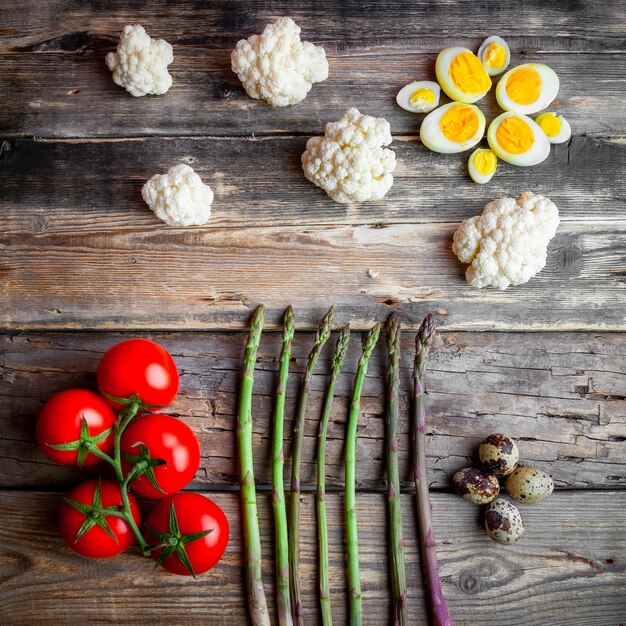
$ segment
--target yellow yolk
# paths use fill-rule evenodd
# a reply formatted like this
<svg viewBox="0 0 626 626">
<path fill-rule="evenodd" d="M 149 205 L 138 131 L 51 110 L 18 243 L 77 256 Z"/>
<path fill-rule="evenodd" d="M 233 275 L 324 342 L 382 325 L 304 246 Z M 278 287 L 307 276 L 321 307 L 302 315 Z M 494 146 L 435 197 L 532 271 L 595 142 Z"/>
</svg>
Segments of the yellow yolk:
<svg viewBox="0 0 626 626">
<path fill-rule="evenodd" d="M 419 88 L 412 93 L 409 100 L 409 104 L 414 107 L 423 106 L 428 104 L 432 104 L 435 100 L 435 96 L 434 92 L 430 89 L 424 88 Z"/>
<path fill-rule="evenodd" d="M 548 137 L 554 137 L 558 135 L 561 129 L 561 120 L 554 114 L 548 113 L 542 115 L 536 120 L 542 129 Z"/>
<path fill-rule="evenodd" d="M 449 75 L 455 87 L 464 93 L 470 94 L 486 92 L 489 88 L 491 84 L 491 80 L 479 59 L 473 54 L 468 52 L 464 52 L 457 55 L 450 64 L 449 69 Z"/>
<path fill-rule="evenodd" d="M 490 150 L 484 150 L 476 153 L 473 159 L 474 166 L 478 173 L 485 175 L 493 173 L 497 166 L 497 156 Z"/>
<path fill-rule="evenodd" d="M 514 115 L 503 120 L 498 127 L 496 133 L 496 139 L 498 144 L 507 152 L 511 154 L 522 154 L 528 152 L 534 143 L 534 136 L 532 130 L 525 121 Z"/>
<path fill-rule="evenodd" d="M 503 46 L 496 43 L 491 43 L 485 50 L 483 54 L 483 58 L 486 65 L 491 68 L 499 68 L 505 65 L 506 61 L 506 52 Z"/>
<path fill-rule="evenodd" d="M 510 99 L 514 102 L 521 105 L 528 105 L 533 103 L 539 98 L 542 87 L 542 82 L 539 73 L 535 70 L 529 67 L 525 67 L 513 71 L 508 78 L 506 85 L 506 92 Z"/>
<path fill-rule="evenodd" d="M 459 104 L 445 111 L 439 123 L 442 133 L 447 140 L 458 143 L 467 141 L 475 135 L 479 127 L 479 120 L 475 111 L 467 105 Z"/>
</svg>

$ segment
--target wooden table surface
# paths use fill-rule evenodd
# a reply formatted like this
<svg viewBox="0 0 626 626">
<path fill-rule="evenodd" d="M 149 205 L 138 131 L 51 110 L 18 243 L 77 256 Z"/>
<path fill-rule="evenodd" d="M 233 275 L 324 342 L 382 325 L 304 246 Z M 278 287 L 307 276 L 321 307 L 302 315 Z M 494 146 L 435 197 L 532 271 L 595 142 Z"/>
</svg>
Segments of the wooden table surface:
<svg viewBox="0 0 626 626">
<path fill-rule="evenodd" d="M 234 433 L 238 371 L 249 313 L 261 301 L 268 307 L 268 326 L 276 328 L 286 304 L 294 305 L 298 322 L 285 432 L 290 432 L 296 393 L 318 318 L 334 302 L 337 326 L 349 322 L 359 331 L 396 310 L 406 328 L 403 341 L 400 455 L 411 624 L 427 623 L 409 467 L 408 404 L 413 332 L 426 312 L 435 311 L 441 330 L 430 368 L 428 462 L 444 591 L 456 624 L 618 625 L 626 623 L 626 280 L 625 5 L 620 0 L 455 2 L 167 1 L 0 0 L 0 547 L 0 624 L 245 624 Z M 211 495 L 228 513 L 233 535 L 222 563 L 194 581 L 157 571 L 134 550 L 108 561 L 86 561 L 64 548 L 54 524 L 60 495 L 84 474 L 49 463 L 33 443 L 38 408 L 57 390 L 94 384 L 94 370 L 103 351 L 129 334 L 147 336 L 169 348 L 181 371 L 181 392 L 170 412 L 188 423 L 200 439 L 203 460 L 192 488 Z M 553 107 L 570 120 L 574 136 L 534 169 L 502 166 L 490 184 L 478 187 L 466 176 L 466 156 L 429 153 L 418 141 L 419 118 L 396 107 L 394 93 L 413 79 L 434 79 L 434 59 L 443 46 L 464 45 L 474 49 L 492 33 L 507 39 L 514 63 L 543 61 L 558 73 L 562 86 Z M 542 192 L 558 205 L 562 223 L 550 246 L 547 267 L 528 284 L 502 292 L 469 288 L 449 245 L 458 221 L 480 212 L 487 200 L 527 190 Z M 384 200 L 360 205 L 337 205 L 303 177 L 299 158 L 308 138 L 351 106 L 390 120 L 398 162 L 394 185 Z M 522 508 L 528 535 L 514 547 L 492 543 L 481 530 L 479 509 L 450 494 L 451 473 L 471 462 L 479 440 L 495 431 L 518 437 L 523 459 L 553 474 L 557 489 L 549 500 Z M 303 38 L 326 47 L 331 76 L 296 106 L 276 110 L 247 97 L 229 65 L 234 44 L 282 14 L 291 16 L 303 28 Z M 375 351 L 366 382 L 358 440 L 358 507 L 366 623 L 385 624 L 390 614 L 383 462 L 384 342 Z M 138 23 L 174 45 L 173 87 L 165 96 L 134 98 L 113 83 L 103 60 L 126 23 Z M 203 228 L 176 229 L 161 224 L 140 200 L 143 181 L 180 162 L 189 163 L 215 191 L 212 220 Z M 273 526 L 269 496 L 271 415 L 280 336 L 271 332 L 263 335 L 254 400 L 255 466 L 258 480 L 266 591 L 273 615 Z M 359 351 L 354 337 L 330 424 L 328 458 L 332 598 L 336 624 L 347 619 L 342 514 L 342 456 L 349 391 Z M 303 459 L 302 572 L 307 623 L 318 623 L 314 507 L 315 435 L 330 356 L 325 350 L 313 386 Z M 489 120 L 498 112 L 493 92 L 479 103 Z"/>
</svg>

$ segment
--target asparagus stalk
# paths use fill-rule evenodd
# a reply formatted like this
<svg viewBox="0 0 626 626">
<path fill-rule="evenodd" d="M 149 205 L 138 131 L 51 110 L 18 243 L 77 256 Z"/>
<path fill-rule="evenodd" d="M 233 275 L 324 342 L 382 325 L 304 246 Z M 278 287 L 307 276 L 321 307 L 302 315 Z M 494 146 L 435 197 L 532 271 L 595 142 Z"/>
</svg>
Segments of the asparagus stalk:
<svg viewBox="0 0 626 626">
<path fill-rule="evenodd" d="M 299 512 L 301 487 L 300 482 L 300 475 L 305 418 L 313 373 L 321 350 L 331 333 L 333 314 L 332 306 L 321 321 L 306 366 L 298 406 L 294 430 L 294 445 L 293 450 L 289 518 L 289 563 L 291 586 L 292 609 L 294 614 L 294 622 L 300 626 L 304 625 L 303 610 L 298 574 L 299 560 Z"/>
<path fill-rule="evenodd" d="M 284 410 L 291 351 L 291 346 L 294 334 L 295 320 L 293 309 L 289 306 L 284 315 L 282 345 L 279 368 L 274 417 L 273 440 L 273 472 L 272 476 L 273 492 L 273 506 L 275 525 L 276 563 L 276 586 L 279 626 L 289 626 L 293 625 L 289 583 L 288 539 L 287 518 L 285 502 L 283 469 L 284 463 L 283 441 L 284 435 Z"/>
<path fill-rule="evenodd" d="M 371 354 L 378 340 L 381 328 L 381 324 L 376 324 L 367 334 L 363 342 L 363 350 L 359 360 L 354 382 L 352 397 L 349 414 L 346 440 L 345 463 L 345 508 L 349 602 L 349 623 L 353 626 L 360 626 L 362 622 L 362 604 L 359 565 L 356 505 L 356 450 L 357 428 L 360 411 L 360 400 L 368 363 Z"/>
<path fill-rule="evenodd" d="M 317 513 L 318 529 L 319 579 L 320 600 L 323 626 L 332 626 L 332 614 L 330 602 L 329 563 L 328 536 L 325 493 L 325 458 L 327 429 L 334 396 L 335 385 L 342 366 L 349 342 L 350 331 L 347 325 L 342 330 L 337 341 L 332 363 L 331 375 L 326 389 L 321 419 L 319 424 L 317 458 Z"/>
<path fill-rule="evenodd" d="M 435 319 L 430 313 L 424 318 L 416 337 L 416 351 L 413 374 L 414 383 L 413 422 L 413 440 L 415 457 L 414 470 L 423 569 L 429 594 L 434 626 L 452 626 L 453 623 L 444 598 L 439 575 L 436 551 L 436 544 L 432 525 L 431 504 L 426 476 L 425 445 L 425 422 L 424 379 L 425 363 L 435 334 Z"/>
<path fill-rule="evenodd" d="M 250 332 L 243 358 L 239 403 L 239 410 L 237 431 L 239 452 L 240 486 L 242 509 L 245 569 L 250 616 L 253 626 L 271 626 L 262 579 L 261 548 L 253 465 L 252 438 L 252 398 L 255 363 L 266 311 L 262 305 L 255 310 L 251 320 Z"/>
<path fill-rule="evenodd" d="M 404 626 L 408 623 L 407 616 L 406 578 L 405 565 L 398 462 L 398 423 L 400 376 L 399 368 L 400 360 L 400 327 L 397 317 L 394 312 L 388 319 L 386 327 L 386 339 L 388 354 L 387 383 L 386 440 L 386 462 L 388 489 L 389 538 L 390 544 L 392 584 L 392 591 L 394 607 L 394 624 Z"/>
</svg>

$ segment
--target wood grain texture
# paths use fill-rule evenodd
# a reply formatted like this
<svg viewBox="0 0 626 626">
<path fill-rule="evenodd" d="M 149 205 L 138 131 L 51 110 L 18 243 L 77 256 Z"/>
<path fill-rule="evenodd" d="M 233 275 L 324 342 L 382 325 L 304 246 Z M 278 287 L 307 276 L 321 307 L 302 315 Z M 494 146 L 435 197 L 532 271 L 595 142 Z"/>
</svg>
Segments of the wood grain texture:
<svg viewBox="0 0 626 626">
<path fill-rule="evenodd" d="M 488 539 L 481 528 L 479 508 L 448 494 L 433 495 L 433 525 L 437 537 L 443 590 L 457 626 L 514 624 L 564 626 L 593 626 L 623 624 L 626 620 L 622 586 L 626 569 L 626 493 L 622 492 L 558 493 L 540 504 L 522 507 L 527 534 L 515 547 L 501 547 Z M 0 620 L 3 624 L 37 626 L 41 624 L 167 624 L 246 624 L 240 551 L 240 520 L 237 494 L 207 493 L 224 509 L 231 523 L 231 538 L 224 559 L 213 571 L 194 580 L 158 572 L 133 550 L 114 559 L 93 561 L 73 555 L 62 543 L 55 530 L 54 518 L 60 494 L 22 492 L 16 509 L 16 492 L 0 492 Z M 385 624 L 390 614 L 389 574 L 385 565 L 385 497 L 381 494 L 358 494 L 357 500 L 365 624 Z M 318 622 L 314 503 L 313 494 L 304 494 L 302 505 L 301 577 L 304 609 L 308 624 Z M 335 624 L 346 624 L 345 571 L 341 520 L 342 499 L 339 494 L 328 494 L 329 516 L 337 522 L 329 528 L 331 591 Z M 426 616 L 416 539 L 413 499 L 405 494 L 403 504 L 406 543 L 409 608 L 412 623 L 425 623 Z M 266 593 L 274 616 L 271 504 L 267 494 L 259 498 Z"/>
<path fill-rule="evenodd" d="M 623 367 L 626 357 L 626 334 L 536 333 L 443 333 L 429 361 L 428 386 L 429 435 L 428 444 L 428 469 L 432 487 L 448 489 L 453 472 L 471 463 L 479 441 L 492 432 L 504 432 L 519 439 L 523 460 L 551 472 L 559 488 L 626 488 L 626 374 Z M 103 333 L 29 334 L 0 337 L 0 487 L 68 486 L 85 474 L 79 470 L 58 466 L 47 460 L 33 442 L 36 415 L 47 398 L 66 387 L 94 387 L 94 373 L 103 352 L 123 337 Z M 205 488 L 217 484 L 235 487 L 238 482 L 235 451 L 236 399 L 245 334 L 196 333 L 152 334 L 148 335 L 171 351 L 181 372 L 181 392 L 169 411 L 189 424 L 201 441 L 202 461 L 194 486 Z M 357 449 L 359 489 L 384 489 L 384 373 L 387 359 L 382 341 L 372 356 L 364 391 Z M 271 421 L 280 339 L 279 333 L 263 334 L 255 380 L 254 417 L 255 474 L 261 488 L 269 488 L 271 477 Z M 329 429 L 327 479 L 330 489 L 343 485 L 343 451 L 349 398 L 360 349 L 359 336 L 354 334 L 339 383 Z M 313 382 L 310 408 L 305 426 L 302 478 L 304 490 L 315 487 L 315 449 L 320 406 L 332 355 L 329 347 L 323 353 Z M 402 387 L 399 451 L 400 475 L 404 489 L 412 490 L 409 448 L 409 392 L 415 335 L 407 331 L 403 334 L 401 371 Z M 288 477 L 291 452 L 291 437 L 296 395 L 314 335 L 297 332 L 293 348 L 292 374 L 288 386 L 285 433 Z"/>
</svg>

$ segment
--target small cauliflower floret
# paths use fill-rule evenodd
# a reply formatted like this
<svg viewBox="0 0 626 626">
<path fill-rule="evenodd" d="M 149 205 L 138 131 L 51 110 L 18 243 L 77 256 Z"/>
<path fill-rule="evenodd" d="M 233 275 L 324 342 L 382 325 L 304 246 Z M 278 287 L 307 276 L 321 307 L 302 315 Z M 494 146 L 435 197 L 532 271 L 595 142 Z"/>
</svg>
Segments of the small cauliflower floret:
<svg viewBox="0 0 626 626">
<path fill-rule="evenodd" d="M 171 226 L 189 226 L 206 224 L 211 214 L 211 205 L 214 196 L 210 187 L 204 184 L 192 168 L 184 164 L 173 166 L 165 175 L 156 175 L 146 182 L 142 189 L 142 197 L 158 218 Z"/>
<path fill-rule="evenodd" d="M 135 97 L 143 96 L 147 94 L 154 94 L 158 95 L 166 93 L 172 85 L 172 79 L 166 67 L 173 62 L 172 46 L 164 40 L 153 40 L 140 25 L 126 25 L 116 51 L 107 54 L 105 60 L 108 67 L 113 73 L 113 79 L 116 84 L 124 88 Z"/>
<path fill-rule="evenodd" d="M 324 48 L 300 40 L 300 29 L 292 19 L 284 17 L 265 27 L 261 35 L 254 35 L 247 39 L 240 40 L 231 55 L 232 70 L 236 73 L 249 96 L 255 99 L 263 99 L 273 107 L 281 107 L 296 104 L 305 98 L 314 83 L 326 80 L 328 76 L 328 65 Z"/>
<path fill-rule="evenodd" d="M 382 199 L 393 185 L 393 172 L 396 166 L 395 152 L 383 146 L 391 145 L 392 139 L 389 122 L 384 119 L 361 114 L 356 108 L 349 108 L 339 121 L 326 124 L 325 136 L 310 138 L 301 159 L 305 177 L 326 191 L 333 200 L 339 203 L 359 202 Z"/>
<path fill-rule="evenodd" d="M 519 285 L 527 282 L 545 267 L 547 255 L 547 246 L 556 233 L 559 222 L 558 209 L 550 199 L 531 192 L 525 192 L 520 195 L 517 201 L 511 198 L 499 198 L 486 205 L 481 215 L 463 221 L 454 234 L 452 249 L 462 263 L 470 263 L 465 275 L 468 283 L 477 288 L 492 286 L 502 290 L 511 285 Z"/>
</svg>

